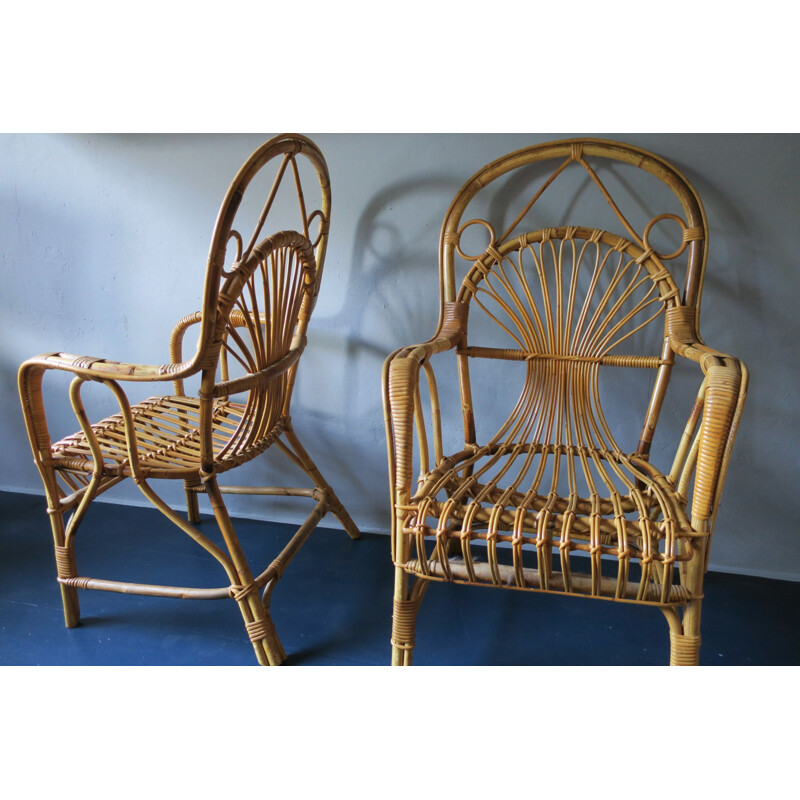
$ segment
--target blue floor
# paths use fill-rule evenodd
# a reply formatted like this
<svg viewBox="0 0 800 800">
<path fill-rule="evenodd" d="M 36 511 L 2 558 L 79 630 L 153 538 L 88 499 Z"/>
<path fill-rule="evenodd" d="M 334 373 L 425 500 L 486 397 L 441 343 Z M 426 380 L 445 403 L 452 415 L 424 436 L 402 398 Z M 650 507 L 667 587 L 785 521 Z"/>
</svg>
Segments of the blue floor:
<svg viewBox="0 0 800 800">
<path fill-rule="evenodd" d="M 251 666 L 256 662 L 237 607 L 232 601 L 173 600 L 94 591 L 81 591 L 82 624 L 75 629 L 65 629 L 43 497 L 0 492 L 0 665 L 180 665 Z M 665 665 L 670 657 L 666 619 L 656 610 L 625 604 L 433 583 L 425 597 L 418 617 L 416 665 Z M 272 594 L 272 615 L 288 656 L 287 665 L 384 666 L 389 662 L 393 574 L 387 536 L 367 534 L 354 543 L 340 528 L 318 528 L 297 556 Z M 221 567 L 153 509 L 95 503 L 79 531 L 77 556 L 81 575 L 148 583 L 219 586 L 225 583 Z M 706 583 L 701 658 L 702 665 L 797 665 L 800 661 L 800 583 L 709 573 Z M 236 519 L 237 532 L 255 571 L 269 565 L 293 531 L 289 526 Z M 214 530 L 212 518 L 204 516 L 203 531 Z"/>
</svg>

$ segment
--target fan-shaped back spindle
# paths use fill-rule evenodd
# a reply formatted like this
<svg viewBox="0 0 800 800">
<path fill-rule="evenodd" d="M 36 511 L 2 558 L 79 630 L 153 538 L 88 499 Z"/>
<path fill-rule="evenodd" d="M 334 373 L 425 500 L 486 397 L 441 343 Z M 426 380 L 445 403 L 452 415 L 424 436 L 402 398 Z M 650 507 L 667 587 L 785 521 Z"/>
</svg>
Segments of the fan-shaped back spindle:
<svg viewBox="0 0 800 800">
<path fill-rule="evenodd" d="M 224 460 L 226 469 L 267 448 L 279 431 L 275 427 L 283 414 L 288 414 L 296 363 L 305 345 L 306 328 L 319 290 L 329 230 L 331 194 L 327 166 L 319 149 L 308 139 L 296 134 L 270 140 L 250 157 L 234 179 L 220 207 L 210 249 L 197 358 L 204 369 L 201 386 L 201 435 L 204 471 L 211 472 L 214 463 Z M 247 391 L 227 437 L 212 433 L 212 417 L 219 414 L 220 400 Z M 272 182 L 253 220 L 241 219 L 246 193 L 257 177 L 260 183 L 272 168 Z M 263 237 L 271 227 L 269 221 L 280 204 L 281 211 L 294 207 L 295 228 Z M 316 179 L 314 207 L 309 205 L 303 183 L 306 161 Z"/>
<path fill-rule="evenodd" d="M 214 460 L 237 458 L 248 461 L 253 452 L 264 449 L 271 443 L 274 426 L 288 409 L 293 368 L 303 350 L 317 272 L 311 243 L 298 232 L 281 232 L 266 239 L 252 249 L 248 258 L 238 263 L 236 269 L 229 274 L 220 291 L 218 313 L 218 340 L 221 344 L 219 379 L 214 385 L 213 396 L 225 398 L 246 392 L 245 407 L 240 420 L 227 442 L 215 442 Z"/>
<path fill-rule="evenodd" d="M 440 244 L 440 278 L 442 309 L 439 330 L 454 307 L 470 320 L 459 348 L 466 441 L 475 442 L 467 358 L 477 357 L 527 360 L 525 386 L 514 410 L 494 438 L 557 444 L 582 443 L 619 450 L 600 409 L 596 378 L 598 366 L 652 367 L 658 369 L 637 452 L 647 454 L 674 359 L 662 336 L 654 349 L 651 334 L 648 352 L 635 349 L 645 327 L 662 318 L 664 309 L 678 305 L 695 310 L 691 318 L 696 326 L 707 244 L 704 211 L 695 191 L 675 169 L 656 156 L 630 146 L 599 140 L 566 140 L 514 152 L 494 162 L 472 177 L 456 196 L 444 220 Z M 601 166 L 617 161 L 633 165 L 656 177 L 672 191 L 685 217 L 669 212 L 656 215 L 639 231 L 628 221 L 632 214 L 600 178 Z M 467 209 L 478 194 L 491 192 L 490 183 L 513 171 L 548 160 L 555 163 L 519 210 L 515 208 L 499 233 L 487 219 L 463 219 Z M 617 231 L 566 224 L 567 209 L 561 212 L 543 204 L 542 198 L 553 200 L 553 186 L 577 169 L 612 209 Z M 673 253 L 659 253 L 649 243 L 655 226 L 667 220 L 680 225 L 681 244 Z M 482 347 L 474 307 L 479 307 L 508 337 L 507 347 Z M 468 254 L 462 246 L 463 232 L 475 226 L 485 229 L 489 245 L 477 256 Z M 685 284 L 681 293 L 666 263 L 686 254 Z M 585 398 L 586 408 L 570 408 L 567 397 Z M 466 264 L 466 277 L 457 280 L 457 264 Z"/>
</svg>

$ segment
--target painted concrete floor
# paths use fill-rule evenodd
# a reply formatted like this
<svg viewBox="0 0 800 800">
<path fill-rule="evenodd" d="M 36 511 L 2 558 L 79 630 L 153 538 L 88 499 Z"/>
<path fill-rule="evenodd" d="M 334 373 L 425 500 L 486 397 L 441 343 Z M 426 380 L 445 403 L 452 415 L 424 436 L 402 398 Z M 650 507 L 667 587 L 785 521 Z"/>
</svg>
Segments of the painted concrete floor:
<svg viewBox="0 0 800 800">
<path fill-rule="evenodd" d="M 236 605 L 226 600 L 203 601 L 154 598 L 95 591 L 81 591 L 82 625 L 65 629 L 43 497 L 0 491 L 0 665 L 113 666 L 177 665 L 248 666 L 256 663 Z M 419 611 L 415 665 L 534 666 L 666 665 L 670 656 L 666 620 L 657 610 L 628 605 L 511 591 L 432 584 Z M 271 612 L 291 665 L 385 666 L 389 663 L 393 573 L 387 536 L 368 533 L 354 543 L 341 529 L 319 528 L 308 540 L 273 593 Z M 78 563 L 82 575 L 141 582 L 215 586 L 224 584 L 221 567 L 155 510 L 95 502 L 79 532 Z M 800 664 L 800 583 L 712 573 L 707 576 L 701 665 L 787 666 Z M 237 531 L 254 568 L 260 570 L 271 562 L 293 530 L 289 526 L 236 519 Z M 204 517 L 203 530 L 214 530 L 212 518 Z"/>
</svg>

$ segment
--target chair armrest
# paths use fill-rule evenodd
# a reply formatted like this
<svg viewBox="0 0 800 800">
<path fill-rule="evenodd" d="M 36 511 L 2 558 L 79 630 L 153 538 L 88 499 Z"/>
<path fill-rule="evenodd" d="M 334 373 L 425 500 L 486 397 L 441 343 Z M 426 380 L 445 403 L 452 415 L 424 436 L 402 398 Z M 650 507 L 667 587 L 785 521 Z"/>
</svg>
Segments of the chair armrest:
<svg viewBox="0 0 800 800">
<path fill-rule="evenodd" d="M 423 365 L 436 353 L 454 349 L 455 345 L 442 337 L 423 343 L 399 349 L 388 357 L 383 367 L 383 391 L 385 422 L 390 470 L 390 480 L 395 491 L 410 495 L 412 476 L 413 439 L 413 427 L 416 403 L 419 392 L 420 372 Z"/>
<path fill-rule="evenodd" d="M 42 354 L 28 360 L 21 366 L 20 371 L 56 369 L 69 372 L 87 380 L 107 380 L 140 381 L 138 382 L 173 380 L 179 377 L 185 377 L 198 371 L 193 361 L 156 365 L 135 364 L 88 356 L 79 356 L 67 353 L 55 352 L 57 353 Z"/>
<path fill-rule="evenodd" d="M 670 346 L 676 353 L 689 360 L 699 363 L 706 374 L 708 367 L 717 363 L 716 359 L 741 363 L 736 359 L 722 352 L 709 347 L 703 342 L 697 330 L 696 317 L 696 308 L 677 306 L 667 310 L 666 315 L 667 330 Z"/>
<path fill-rule="evenodd" d="M 730 455 L 747 391 L 748 371 L 743 361 L 704 345 L 697 332 L 695 309 L 676 307 L 667 311 L 667 320 L 670 345 L 676 353 L 699 364 L 707 377 L 697 401 L 703 405 L 697 443 L 694 487 L 691 510 L 693 526 L 698 529 L 711 531 L 721 495 Z"/>
<path fill-rule="evenodd" d="M 57 352 L 39 355 L 24 362 L 18 371 L 18 385 L 23 414 L 35 459 L 39 462 L 46 462 L 50 457 L 51 440 L 47 424 L 42 389 L 43 376 L 47 370 L 65 371 L 85 380 L 116 382 L 121 380 L 134 381 L 162 381 L 179 379 L 199 371 L 192 361 L 176 364 L 154 365 L 140 365 Z"/>
<path fill-rule="evenodd" d="M 184 336 L 188 328 L 202 322 L 202 312 L 198 311 L 185 316 L 178 321 L 174 327 L 170 339 L 170 359 L 173 364 L 178 364 L 183 363 L 183 342 Z M 173 378 L 174 382 L 174 393 L 182 396 L 185 392 L 182 376 L 178 376 L 177 378 Z"/>
<path fill-rule="evenodd" d="M 463 337 L 466 326 L 468 306 L 457 302 L 444 303 L 438 333 L 426 342 L 398 349 L 386 359 L 383 369 L 383 388 L 384 410 L 393 505 L 398 498 L 401 503 L 410 497 L 412 474 L 413 438 L 412 433 L 415 411 L 415 404 L 418 397 L 420 368 L 435 354 L 455 349 Z"/>
</svg>

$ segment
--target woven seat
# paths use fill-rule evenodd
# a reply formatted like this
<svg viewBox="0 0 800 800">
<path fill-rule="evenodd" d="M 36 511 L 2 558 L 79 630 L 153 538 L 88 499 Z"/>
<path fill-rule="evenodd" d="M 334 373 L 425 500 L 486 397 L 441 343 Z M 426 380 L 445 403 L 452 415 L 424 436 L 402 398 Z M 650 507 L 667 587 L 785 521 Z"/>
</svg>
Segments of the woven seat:
<svg viewBox="0 0 800 800">
<path fill-rule="evenodd" d="M 445 218 L 440 241 L 441 314 L 438 329 L 430 340 L 395 351 L 384 368 L 384 395 L 393 505 L 392 552 L 396 569 L 392 664 L 410 665 L 415 644 L 415 617 L 431 580 L 554 593 L 650 605 L 662 610 L 670 626 L 671 664 L 697 664 L 700 642 L 700 613 L 709 542 L 747 384 L 747 372 L 741 361 L 706 347 L 698 332 L 698 308 L 707 251 L 706 221 L 699 198 L 683 177 L 663 159 L 632 146 L 600 140 L 571 140 L 534 146 L 498 159 L 474 175 L 457 194 Z M 682 436 L 674 445 L 671 467 L 653 463 L 651 447 L 676 355 L 697 363 L 705 374 Z M 672 191 L 675 210 L 653 216 L 638 231 L 600 177 L 603 168 L 621 162 L 659 179 Z M 555 204 L 551 187 L 578 169 L 617 228 L 607 224 L 565 224 L 575 208 L 592 215 L 578 196 Z M 456 448 L 445 445 L 446 417 L 440 398 L 440 364 L 449 350 L 455 358 L 464 437 Z M 624 406 L 627 383 L 618 381 L 621 370 L 650 371 L 649 402 L 610 423 L 603 408 Z M 650 245 L 655 227 L 668 220 L 678 225 L 680 239 L 675 250 L 663 254 Z M 508 209 L 508 220 L 469 219 L 471 202 Z M 489 245 L 476 255 L 468 255 L 461 238 L 473 226 L 483 230 Z M 510 201 L 525 181 L 533 182 L 532 199 L 515 209 Z M 685 285 L 679 289 L 671 262 L 686 253 Z M 477 406 L 477 398 L 491 395 L 493 407 Z M 516 181 L 494 181 L 511 173 L 521 175 Z M 518 173 L 535 166 L 539 173 Z M 641 428 L 629 424 L 638 415 Z"/>
<path fill-rule="evenodd" d="M 198 398 L 182 396 L 152 397 L 131 407 L 138 452 L 138 469 L 143 478 L 190 478 L 197 475 L 201 464 L 200 427 L 200 402 Z M 212 437 L 215 443 L 216 473 L 221 473 L 252 457 L 248 451 L 225 450 L 234 434 L 249 423 L 244 404 L 224 400 L 215 403 L 211 418 Z M 103 473 L 108 479 L 133 475 L 127 448 L 124 418 L 120 413 L 92 425 L 103 457 Z M 92 474 L 94 467 L 92 450 L 85 434 L 80 431 L 52 445 L 53 467 L 60 471 Z M 274 442 L 283 430 L 280 420 L 265 438 Z M 266 449 L 261 446 L 254 456 Z"/>
<path fill-rule="evenodd" d="M 481 447 L 458 458 L 446 459 L 440 466 L 421 477 L 422 486 L 403 510 L 406 514 L 404 532 L 413 538 L 412 557 L 401 566 L 411 574 L 456 582 L 492 584 L 665 604 L 680 603 L 688 598 L 684 587 L 672 585 L 672 565 L 690 559 L 691 539 L 696 536 L 682 508 L 671 493 L 656 493 L 637 488 L 637 484 L 664 477 L 637 467 L 630 457 L 583 448 L 559 449 L 559 458 L 574 460 L 573 471 L 581 471 L 581 458 L 598 463 L 610 458 L 630 489 L 625 495 L 617 491 L 591 495 L 545 493 L 541 486 L 522 491 L 522 470 L 555 458 L 555 453 L 544 453 L 542 446 L 510 449 Z M 574 575 L 572 553 L 620 559 L 624 565 L 614 577 L 603 576 L 601 567 L 590 577 Z M 637 580 L 630 580 L 627 568 L 632 561 L 647 564 Z M 492 560 L 472 546 L 473 542 L 493 550 Z M 469 466 L 474 472 L 465 478 L 460 473 Z M 456 562 L 439 554 L 455 552 Z M 678 525 L 665 525 L 666 520 L 678 521 Z M 679 541 L 687 549 L 679 553 Z"/>
<path fill-rule="evenodd" d="M 127 364 L 104 359 L 51 352 L 26 361 L 19 370 L 20 397 L 35 461 L 43 479 L 55 546 L 55 556 L 67 627 L 79 624 L 79 588 L 169 597 L 200 598 L 231 598 L 238 603 L 259 664 L 282 664 L 286 656 L 269 614 L 271 594 L 289 563 L 328 510 L 336 515 L 352 539 L 360 537 L 357 527 L 298 439 L 290 414 L 291 395 L 300 356 L 305 348 L 307 327 L 319 291 L 329 228 L 330 188 L 327 167 L 319 148 L 303 136 L 285 135 L 268 141 L 249 158 L 232 182 L 220 209 L 209 255 L 203 309 L 180 319 L 172 332 L 169 363 L 158 365 Z M 221 564 L 228 581 L 221 587 L 180 587 L 105 580 L 79 574 L 75 557 L 75 537 L 91 501 L 129 476 L 150 502 Z M 315 500 L 314 509 L 271 564 L 255 577 L 242 551 L 222 496 L 227 493 L 296 496 Z M 274 445 L 308 475 L 310 487 L 220 486 L 217 477 L 255 458 Z M 43 377 L 54 369 L 75 375 L 68 393 L 81 430 L 53 444 L 50 440 L 43 402 Z M 91 424 L 82 400 L 82 388 L 88 380 L 108 388 L 119 405 L 120 412 Z M 249 240 L 233 227 L 248 223 L 241 216 L 246 189 L 271 171 L 275 170 L 266 197 L 256 197 L 256 218 Z M 188 522 L 167 505 L 148 482 L 158 479 L 184 480 Z M 289 192 L 298 230 L 281 230 L 265 236 L 265 225 L 277 200 Z M 121 385 L 127 381 L 172 383 L 172 391 L 131 405 Z M 199 494 L 207 494 L 225 545 L 221 547 L 200 531 Z M 309 214 L 303 190 L 304 172 L 320 190 L 320 207 Z M 199 329 L 196 353 L 186 361 L 183 357 L 183 339 L 191 328 Z M 197 394 L 187 393 L 185 381 L 194 376 L 201 378 Z"/>
</svg>

